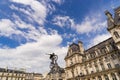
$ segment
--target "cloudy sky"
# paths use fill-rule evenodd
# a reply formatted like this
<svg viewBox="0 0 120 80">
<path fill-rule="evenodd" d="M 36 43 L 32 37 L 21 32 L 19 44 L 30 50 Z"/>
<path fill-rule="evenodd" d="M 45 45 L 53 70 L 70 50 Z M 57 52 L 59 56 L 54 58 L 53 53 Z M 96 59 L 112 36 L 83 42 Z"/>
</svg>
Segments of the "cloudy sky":
<svg viewBox="0 0 120 80">
<path fill-rule="evenodd" d="M 16 68 L 17 69 L 21 68 L 25 68 L 27 71 L 45 73 L 49 71 L 49 62 L 50 64 L 49 56 L 45 54 L 48 53 L 56 53 L 59 57 L 59 58 L 58 62 L 60 66 L 65 67 L 64 57 L 65 57 L 67 51 L 68 45 L 72 43 L 73 42 L 77 43 L 80 39 L 84 44 L 85 49 L 86 49 L 110 37 L 110 35 L 107 31 L 106 28 L 107 26 L 106 17 L 104 13 L 105 10 L 109 10 L 113 15 L 114 10 L 113 9 L 119 6 L 120 2 L 120 0 L 0 0 L 0 67 Z"/>
</svg>

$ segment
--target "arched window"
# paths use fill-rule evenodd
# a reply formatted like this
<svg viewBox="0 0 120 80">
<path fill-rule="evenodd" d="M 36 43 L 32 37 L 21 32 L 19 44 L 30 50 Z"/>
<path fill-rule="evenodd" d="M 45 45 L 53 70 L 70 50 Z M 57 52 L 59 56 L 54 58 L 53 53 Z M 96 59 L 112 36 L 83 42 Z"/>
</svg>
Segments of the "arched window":
<svg viewBox="0 0 120 80">
<path fill-rule="evenodd" d="M 98 80 L 102 80 L 101 76 L 98 76 Z"/>
<path fill-rule="evenodd" d="M 113 80 L 117 80 L 116 76 L 113 72 L 111 75 Z"/>
<path fill-rule="evenodd" d="M 104 63 L 99 64 L 101 65 L 102 70 L 105 70 L 105 68 L 103 64 Z"/>
<path fill-rule="evenodd" d="M 105 80 L 109 80 L 108 76 L 106 75 L 104 75 Z"/>
<path fill-rule="evenodd" d="M 115 30 L 114 35 L 116 38 L 120 38 L 120 34 L 119 36 L 118 31 L 117 33 Z"/>
</svg>

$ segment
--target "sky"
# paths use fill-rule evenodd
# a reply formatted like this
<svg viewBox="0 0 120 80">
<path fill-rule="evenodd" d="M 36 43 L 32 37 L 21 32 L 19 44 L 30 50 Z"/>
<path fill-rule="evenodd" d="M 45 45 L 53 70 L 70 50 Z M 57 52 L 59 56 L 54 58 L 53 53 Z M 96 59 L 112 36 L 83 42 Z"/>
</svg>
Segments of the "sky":
<svg viewBox="0 0 120 80">
<path fill-rule="evenodd" d="M 7 67 L 11 69 L 26 69 L 26 71 L 31 72 L 46 73 L 50 71 L 49 64 L 50 64 L 49 55 L 45 55 L 48 54 L 53 53 L 53 52 L 58 55 L 58 63 L 61 67 L 65 68 L 65 64 L 64 57 L 66 56 L 67 52 L 68 46 L 73 43 L 77 43 L 78 41 L 82 41 L 84 46 L 85 50 L 107 39 L 111 36 L 107 30 L 107 24 L 106 17 L 104 13 L 105 9 L 106 10 L 110 11 L 113 15 L 114 17 L 114 9 L 119 6 L 120 6 L 120 0 L 0 0 L 0 67 L 5 68 Z"/>
</svg>

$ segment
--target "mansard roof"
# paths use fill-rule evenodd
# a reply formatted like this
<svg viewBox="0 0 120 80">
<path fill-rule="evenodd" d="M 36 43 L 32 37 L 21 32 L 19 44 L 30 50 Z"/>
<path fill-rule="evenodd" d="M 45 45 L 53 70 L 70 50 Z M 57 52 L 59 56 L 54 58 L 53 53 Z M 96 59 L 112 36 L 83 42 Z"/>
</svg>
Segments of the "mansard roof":
<svg viewBox="0 0 120 80">
<path fill-rule="evenodd" d="M 0 67 L 0 72 L 6 72 L 13 73 L 11 72 L 18 73 L 26 73 L 24 71 L 16 70 L 9 69 L 1 68 Z"/>
<path fill-rule="evenodd" d="M 120 10 L 120 6 L 114 9 L 115 12 Z"/>
<path fill-rule="evenodd" d="M 101 42 L 93 46 L 86 50 L 85 49 L 85 54 L 86 52 L 90 52 L 94 51 L 94 49 L 103 47 L 107 44 L 106 43 L 114 42 L 112 37 L 108 38 L 108 39 Z"/>
<path fill-rule="evenodd" d="M 73 42 L 70 46 L 70 47 L 74 45 L 79 46 L 78 44 L 74 43 Z"/>
</svg>

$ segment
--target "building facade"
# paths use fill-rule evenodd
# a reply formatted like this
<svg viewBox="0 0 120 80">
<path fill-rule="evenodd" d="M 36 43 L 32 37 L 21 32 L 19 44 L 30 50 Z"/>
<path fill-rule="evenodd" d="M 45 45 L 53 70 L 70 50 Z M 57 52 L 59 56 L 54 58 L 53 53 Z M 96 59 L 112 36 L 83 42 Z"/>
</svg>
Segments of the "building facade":
<svg viewBox="0 0 120 80">
<path fill-rule="evenodd" d="M 80 40 L 78 43 L 79 44 L 74 43 L 69 46 L 67 54 L 65 58 L 66 66 L 65 70 L 66 72 L 66 80 L 120 80 L 120 7 L 119 7 L 115 9 L 115 13 L 114 18 L 113 18 L 111 13 L 107 11 L 104 13 L 107 15 L 108 27 L 109 28 L 107 28 L 110 33 L 112 37 L 90 48 L 86 50 L 84 50 L 83 44 Z"/>
<path fill-rule="evenodd" d="M 33 73 L 26 72 L 25 76 L 25 80 L 34 80 L 34 76 Z"/>
<path fill-rule="evenodd" d="M 40 74 L 36 73 L 29 73 L 22 70 L 18 70 L 10 69 L 0 68 L 0 80 L 43 80 L 43 78 L 42 74 L 38 73 Z"/>
<path fill-rule="evenodd" d="M 7 69 L 3 68 L 0 68 L 0 80 L 25 80 L 25 75 L 26 75 L 24 71 L 16 70 Z"/>
<path fill-rule="evenodd" d="M 35 80 L 43 80 L 43 75 L 39 73 L 33 73 L 34 79 Z"/>
</svg>

